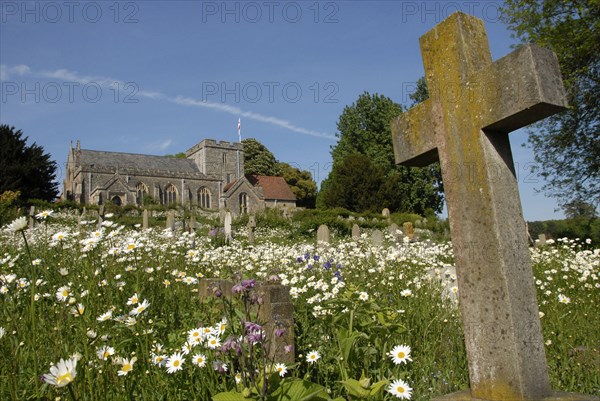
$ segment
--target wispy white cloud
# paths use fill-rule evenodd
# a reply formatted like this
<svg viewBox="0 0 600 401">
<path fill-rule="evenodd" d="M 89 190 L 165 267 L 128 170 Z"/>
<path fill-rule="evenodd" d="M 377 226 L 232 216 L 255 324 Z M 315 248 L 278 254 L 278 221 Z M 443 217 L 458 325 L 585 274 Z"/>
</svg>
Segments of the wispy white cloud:
<svg viewBox="0 0 600 401">
<path fill-rule="evenodd" d="M 27 74 L 31 72 L 30 67 L 22 64 L 10 67 L 4 64 L 0 65 L 0 80 L 8 80 L 12 75 L 22 76 Z"/>
<path fill-rule="evenodd" d="M 150 143 L 145 146 L 146 150 L 154 152 L 160 151 L 164 151 L 170 147 L 173 143 L 173 140 L 170 138 L 167 139 Z"/>
<path fill-rule="evenodd" d="M 231 114 L 237 117 L 242 117 L 269 124 L 300 134 L 335 140 L 336 136 L 326 133 L 320 132 L 297 126 L 291 122 L 274 116 L 265 115 L 226 104 L 196 99 L 179 95 L 177 96 L 170 96 L 158 91 L 150 91 L 138 90 L 134 95 L 148 99 L 165 101 L 182 106 L 195 107 L 210 109 Z M 92 76 L 82 75 L 75 71 L 71 71 L 66 69 L 58 69 L 50 71 L 43 71 L 31 74 L 43 78 L 56 79 L 83 84 L 87 84 L 94 83 L 106 87 L 123 86 L 129 83 L 113 78 L 98 76 Z M 9 67 L 5 65 L 0 65 L 0 79 L 6 80 L 10 76 L 14 74 L 23 75 L 31 73 L 31 69 L 25 65 L 20 65 Z M 169 143 L 165 148 L 171 144 Z"/>
</svg>

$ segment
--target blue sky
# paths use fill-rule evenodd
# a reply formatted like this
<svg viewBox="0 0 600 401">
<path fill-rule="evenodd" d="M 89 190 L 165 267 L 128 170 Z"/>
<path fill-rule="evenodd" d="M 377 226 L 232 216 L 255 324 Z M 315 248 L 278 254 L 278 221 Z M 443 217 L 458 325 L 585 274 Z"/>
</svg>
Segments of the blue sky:
<svg viewBox="0 0 600 401">
<path fill-rule="evenodd" d="M 278 159 L 312 172 L 318 183 L 328 175 L 331 165 L 330 147 L 336 143 L 336 123 L 345 106 L 353 103 L 362 92 L 381 93 L 406 106 L 416 80 L 424 74 L 418 38 L 457 9 L 484 19 L 494 60 L 510 52 L 515 41 L 498 17 L 499 1 L 321 1 L 260 1 L 256 2 L 188 1 L 70 1 L 1 1 L 0 6 L 0 122 L 17 127 L 54 157 L 61 179 L 70 141 L 80 140 L 82 148 L 158 155 L 185 151 L 203 138 L 237 141 L 237 120 L 241 118 L 242 138 L 254 137 L 267 146 Z M 533 190 L 543 185 L 542 178 L 528 173 L 534 161 L 532 152 L 520 145 L 527 140 L 523 131 L 510 134 L 526 220 L 562 218 L 555 201 Z"/>
</svg>

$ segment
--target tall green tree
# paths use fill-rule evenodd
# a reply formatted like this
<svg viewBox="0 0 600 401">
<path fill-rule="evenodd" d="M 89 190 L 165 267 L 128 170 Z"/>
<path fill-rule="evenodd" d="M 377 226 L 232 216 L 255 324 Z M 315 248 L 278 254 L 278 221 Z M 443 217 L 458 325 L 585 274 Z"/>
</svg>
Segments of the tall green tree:
<svg viewBox="0 0 600 401">
<path fill-rule="evenodd" d="M 365 93 L 361 94 L 355 103 L 344 108 L 337 125 L 339 142 L 332 148 L 333 165 L 331 174 L 323 182 L 317 200 L 317 207 L 331 207 L 349 205 L 354 205 L 351 210 L 357 211 L 374 210 L 360 203 L 339 196 L 352 193 L 340 191 L 338 181 L 347 179 L 342 172 L 350 170 L 337 167 L 341 162 L 348 163 L 347 159 L 351 156 L 356 160 L 356 154 L 364 155 L 372 165 L 380 168 L 383 174 L 383 181 L 375 174 L 365 175 L 364 179 L 369 181 L 364 187 L 381 185 L 376 192 L 377 196 L 374 207 L 387 207 L 392 211 L 414 212 L 423 214 L 428 208 L 437 212 L 441 211 L 443 198 L 441 191 L 441 181 L 438 167 L 411 168 L 395 165 L 391 131 L 391 121 L 404 111 L 402 106 L 382 95 Z M 426 84 L 414 97 L 415 102 L 424 100 L 427 95 Z M 329 192 L 335 192 L 335 197 Z"/>
<path fill-rule="evenodd" d="M 317 194 L 317 186 L 315 181 L 314 181 L 310 172 L 305 170 L 301 170 L 284 162 L 279 162 L 279 168 L 282 173 L 282 175 L 286 182 L 290 187 L 297 199 L 297 206 L 310 208 L 314 208 Z"/>
<path fill-rule="evenodd" d="M 245 174 L 250 174 L 272 176 L 278 176 L 282 174 L 279 168 L 278 163 L 273 153 L 268 150 L 267 147 L 254 138 L 243 139 L 242 142 L 244 149 L 244 168 Z"/>
<path fill-rule="evenodd" d="M 28 136 L 23 138 L 23 132 L 7 125 L 0 125 L 0 193 L 7 191 L 19 191 L 21 204 L 29 199 L 39 199 L 49 201 L 54 201 L 58 194 L 56 179 L 56 163 L 51 159 L 49 154 L 44 153 L 44 148 L 36 144 L 27 145 Z"/>
<path fill-rule="evenodd" d="M 570 107 L 567 111 L 544 120 L 530 130 L 528 142 L 535 154 L 536 170 L 548 182 L 542 188 L 548 195 L 556 197 L 561 205 L 581 198 L 598 206 L 600 202 L 600 0 L 506 0 L 502 12 L 503 19 L 514 32 L 514 36 L 523 42 L 531 42 L 552 49 L 557 55 Z"/>
</svg>

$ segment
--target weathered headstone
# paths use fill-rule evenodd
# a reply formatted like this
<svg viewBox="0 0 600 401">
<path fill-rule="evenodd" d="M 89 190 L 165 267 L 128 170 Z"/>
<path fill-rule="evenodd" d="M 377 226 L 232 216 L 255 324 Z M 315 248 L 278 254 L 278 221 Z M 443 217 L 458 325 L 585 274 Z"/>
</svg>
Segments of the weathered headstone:
<svg viewBox="0 0 600 401">
<path fill-rule="evenodd" d="M 353 224 L 352 231 L 352 237 L 353 239 L 357 239 L 360 238 L 361 232 L 360 233 L 360 228 L 357 224 Z"/>
<path fill-rule="evenodd" d="M 34 224 L 35 210 L 35 206 L 30 206 L 29 215 L 29 228 L 33 228 Z"/>
<path fill-rule="evenodd" d="M 382 216 L 385 218 L 389 218 L 390 216 L 390 210 L 388 208 L 384 208 L 382 211 Z"/>
<path fill-rule="evenodd" d="M 538 235 L 538 239 L 536 242 L 536 247 L 542 247 L 546 245 L 546 243 L 547 239 L 545 234 L 540 234 Z"/>
<path fill-rule="evenodd" d="M 421 220 L 417 219 L 414 224 L 414 227 L 418 228 L 422 228 L 423 224 L 422 224 Z"/>
<path fill-rule="evenodd" d="M 379 229 L 375 229 L 372 233 L 372 245 L 375 246 L 382 246 L 383 244 L 383 233 Z"/>
<path fill-rule="evenodd" d="M 487 37 L 482 21 L 462 13 L 455 13 L 420 38 L 426 77 L 430 95 L 428 99 L 398 117 L 391 125 L 396 163 L 411 166 L 425 166 L 439 158 L 447 203 L 457 270 L 459 297 L 470 376 L 470 390 L 440 398 L 448 400 L 486 400 L 501 401 L 563 399 L 568 397 L 552 393 L 549 382 L 525 228 L 509 141 L 507 133 L 565 109 L 566 99 L 556 56 L 552 52 L 533 45 L 523 46 L 504 58 L 492 63 Z M 593 398 L 569 394 L 569 400 Z"/>
<path fill-rule="evenodd" d="M 414 228 L 412 222 L 407 222 L 403 223 L 403 235 L 408 238 L 411 243 L 414 239 Z"/>
<path fill-rule="evenodd" d="M 227 243 L 230 243 L 232 239 L 232 226 L 231 228 L 232 221 L 232 217 L 231 212 L 227 211 L 225 215 L 224 222 L 224 232 Z"/>
<path fill-rule="evenodd" d="M 173 231 L 175 227 L 175 218 L 174 211 L 172 210 L 167 211 L 166 229 Z"/>
<path fill-rule="evenodd" d="M 196 218 L 194 213 L 192 212 L 190 216 L 189 227 L 189 229 L 190 233 L 195 231 L 196 227 Z"/>
<path fill-rule="evenodd" d="M 97 230 L 100 230 L 102 226 L 103 220 L 102 216 L 100 215 L 98 215 L 97 220 Z"/>
<path fill-rule="evenodd" d="M 142 227 L 144 230 L 149 228 L 148 215 L 148 210 L 146 209 L 143 210 L 142 221 Z"/>
<path fill-rule="evenodd" d="M 289 294 L 289 287 L 276 283 L 262 283 L 258 282 L 253 289 L 256 296 L 262 300 L 262 304 L 258 308 L 258 322 L 263 325 L 263 330 L 267 339 L 267 351 L 269 359 L 288 364 L 294 363 L 294 328 L 293 313 L 294 309 Z M 210 279 L 202 278 L 199 283 L 199 295 L 201 301 L 213 296 L 233 298 L 233 291 L 234 283 L 228 280 L 220 279 Z"/>
<path fill-rule="evenodd" d="M 388 228 L 390 235 L 392 235 L 395 241 L 397 241 L 401 238 L 401 234 L 399 230 L 399 226 L 395 223 L 392 223 Z"/>
<path fill-rule="evenodd" d="M 317 243 L 329 243 L 330 239 L 330 234 L 329 229 L 327 225 L 321 225 L 318 227 L 317 234 Z"/>
<path fill-rule="evenodd" d="M 105 205 L 103 204 L 102 203 L 99 207 L 98 212 L 99 216 L 104 217 L 105 211 Z"/>
<path fill-rule="evenodd" d="M 255 240 L 255 236 L 256 220 L 254 215 L 250 215 L 248 220 L 247 227 L 248 241 L 250 244 L 254 244 Z"/>
</svg>

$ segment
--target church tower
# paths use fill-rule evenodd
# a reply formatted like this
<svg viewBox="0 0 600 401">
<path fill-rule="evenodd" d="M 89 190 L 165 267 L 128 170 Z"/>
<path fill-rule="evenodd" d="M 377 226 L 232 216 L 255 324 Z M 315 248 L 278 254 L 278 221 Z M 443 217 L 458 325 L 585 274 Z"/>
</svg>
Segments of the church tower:
<svg viewBox="0 0 600 401">
<path fill-rule="evenodd" d="M 244 176 L 244 159 L 243 144 L 239 142 L 230 142 L 222 141 L 218 142 L 210 139 L 205 139 L 191 148 L 186 153 L 186 157 L 195 161 L 201 173 L 220 180 L 225 185 L 238 179 Z"/>
</svg>

